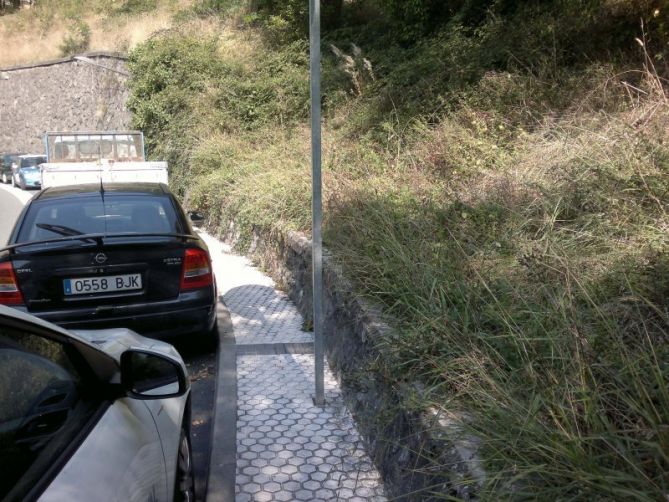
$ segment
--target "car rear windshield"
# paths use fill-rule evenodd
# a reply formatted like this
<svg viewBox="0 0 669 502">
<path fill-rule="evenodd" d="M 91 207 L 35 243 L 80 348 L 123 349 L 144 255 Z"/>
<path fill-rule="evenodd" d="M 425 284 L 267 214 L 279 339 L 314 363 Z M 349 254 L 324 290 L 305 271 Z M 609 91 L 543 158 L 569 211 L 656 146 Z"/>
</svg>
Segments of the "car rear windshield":
<svg viewBox="0 0 669 502">
<path fill-rule="evenodd" d="M 150 196 L 107 196 L 103 197 L 83 197 L 37 201 L 31 205 L 23 220 L 17 241 L 19 243 L 37 241 L 82 234 L 141 233 L 181 233 L 182 229 L 173 205 L 168 197 Z"/>
<path fill-rule="evenodd" d="M 46 162 L 46 157 L 29 157 L 27 158 L 22 158 L 20 162 L 20 166 L 21 168 L 30 167 L 34 167 Z"/>
</svg>

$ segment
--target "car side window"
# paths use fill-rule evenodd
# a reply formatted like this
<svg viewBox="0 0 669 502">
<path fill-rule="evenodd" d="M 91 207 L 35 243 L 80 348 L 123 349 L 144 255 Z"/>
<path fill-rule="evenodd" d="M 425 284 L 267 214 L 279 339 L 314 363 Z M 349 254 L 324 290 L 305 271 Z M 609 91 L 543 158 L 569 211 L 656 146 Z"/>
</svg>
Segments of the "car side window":
<svg viewBox="0 0 669 502">
<path fill-rule="evenodd" d="M 82 384 L 82 376 L 75 368 L 73 359 L 65 344 L 17 329 L 0 327 L 0 473 L 0 500 L 22 487 L 31 487 L 71 438 L 75 429 L 80 429 L 87 414 L 81 412 L 86 392 Z"/>
</svg>

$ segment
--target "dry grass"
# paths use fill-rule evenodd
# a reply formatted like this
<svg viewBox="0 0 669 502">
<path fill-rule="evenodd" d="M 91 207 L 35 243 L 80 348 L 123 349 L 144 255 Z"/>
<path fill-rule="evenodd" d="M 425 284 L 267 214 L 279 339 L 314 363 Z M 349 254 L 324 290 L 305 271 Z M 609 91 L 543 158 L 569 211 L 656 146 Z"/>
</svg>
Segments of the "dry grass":
<svg viewBox="0 0 669 502">
<path fill-rule="evenodd" d="M 0 45 L 4 48 L 0 53 L 0 67 L 4 67 L 53 59 L 61 57 L 60 46 L 67 34 L 69 24 L 57 7 L 47 11 L 48 7 L 24 10 L 0 17 Z M 95 12 L 91 4 L 82 14 L 82 18 L 91 29 L 90 51 L 113 51 L 126 52 L 150 38 L 158 33 L 175 27 L 174 13 L 190 6 L 194 0 L 179 0 L 175 2 L 161 1 L 155 11 L 130 16 L 126 15 L 108 16 L 100 12 Z M 213 20 L 194 20 L 188 22 L 197 24 L 200 33 L 210 33 L 217 28 L 217 22 Z"/>
</svg>

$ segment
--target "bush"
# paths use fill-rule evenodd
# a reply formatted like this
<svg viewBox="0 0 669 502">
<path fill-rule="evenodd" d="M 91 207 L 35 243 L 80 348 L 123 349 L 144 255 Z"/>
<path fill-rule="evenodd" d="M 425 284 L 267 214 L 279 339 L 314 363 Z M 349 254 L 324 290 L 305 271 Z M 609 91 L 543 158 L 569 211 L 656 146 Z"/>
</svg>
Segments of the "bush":
<svg viewBox="0 0 669 502">
<path fill-rule="evenodd" d="M 62 56 L 69 56 L 86 51 L 89 47 L 90 43 L 91 31 L 89 25 L 85 22 L 79 19 L 70 21 L 68 31 L 62 43 L 60 44 L 59 49 Z"/>
<path fill-rule="evenodd" d="M 124 14 L 128 15 L 139 14 L 152 11 L 156 9 L 158 5 L 158 0 L 124 0 L 118 5 L 113 6 L 112 14 Z"/>
</svg>

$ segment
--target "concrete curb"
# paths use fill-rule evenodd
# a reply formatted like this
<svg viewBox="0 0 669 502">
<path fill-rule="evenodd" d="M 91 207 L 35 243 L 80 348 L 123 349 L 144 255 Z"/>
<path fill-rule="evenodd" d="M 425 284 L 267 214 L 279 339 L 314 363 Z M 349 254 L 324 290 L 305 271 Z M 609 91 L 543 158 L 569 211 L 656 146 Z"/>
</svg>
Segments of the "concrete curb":
<svg viewBox="0 0 669 502">
<path fill-rule="evenodd" d="M 211 454 L 208 473 L 206 502 L 229 502 L 235 499 L 236 464 L 237 460 L 236 439 L 236 427 L 230 427 L 226 424 L 237 424 L 237 387 L 236 346 L 230 314 L 220 298 L 217 307 L 218 330 L 219 334 L 218 364 L 215 391 L 215 402 L 212 417 L 212 431 Z"/>
</svg>

